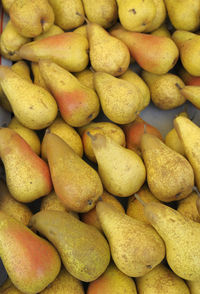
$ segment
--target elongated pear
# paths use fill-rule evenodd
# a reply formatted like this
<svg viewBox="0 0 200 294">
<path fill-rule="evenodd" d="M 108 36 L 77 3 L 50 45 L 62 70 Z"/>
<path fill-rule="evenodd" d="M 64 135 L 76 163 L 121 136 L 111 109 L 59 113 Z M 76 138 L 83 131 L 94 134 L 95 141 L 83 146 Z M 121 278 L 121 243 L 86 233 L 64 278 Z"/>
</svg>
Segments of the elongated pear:
<svg viewBox="0 0 200 294">
<path fill-rule="evenodd" d="M 174 121 L 174 126 L 183 145 L 185 154 L 189 161 L 194 171 L 196 185 L 200 191 L 200 153 L 198 148 L 200 137 L 200 130 L 198 126 L 189 119 L 188 118 L 179 116 L 179 117 L 175 118 Z"/>
<path fill-rule="evenodd" d="M 128 49 L 126 45 L 120 40 L 115 37 L 111 36 L 106 30 L 96 23 L 88 22 L 87 27 L 87 31 L 90 49 L 89 53 L 90 57 L 91 64 L 93 68 L 96 72 L 105 72 L 114 76 L 118 76 L 124 73 L 127 69 L 130 63 L 130 54 Z"/>
<path fill-rule="evenodd" d="M 119 270 L 131 277 L 137 277 L 142 276 L 153 269 L 157 265 L 161 262 L 165 255 L 165 247 L 163 241 L 154 229 L 149 225 L 143 223 L 128 216 L 114 208 L 111 204 L 105 202 L 99 201 L 96 206 L 97 214 L 104 232 L 109 242 L 112 257 Z"/>
<path fill-rule="evenodd" d="M 80 83 L 78 79 L 72 74 L 55 63 L 50 61 L 39 61 L 39 68 L 43 78 L 48 88 L 56 99 L 62 118 L 70 125 L 74 127 L 79 127 L 85 125 L 94 119 L 98 115 L 100 106 L 99 99 L 97 95 L 94 90 L 87 87 Z"/>
<path fill-rule="evenodd" d="M 91 138 L 92 142 L 92 146 L 98 165 L 98 171 L 101 178 L 103 184 L 107 191 L 114 195 L 122 197 L 126 197 L 131 195 L 140 189 L 144 182 L 146 178 L 146 171 L 143 162 L 139 156 L 133 151 L 119 145 L 115 141 L 108 137 L 102 134 L 98 134 L 92 135 L 89 132 L 88 134 Z"/>
<path fill-rule="evenodd" d="M 94 227 L 83 223 L 66 212 L 54 211 L 41 211 L 33 216 L 31 219 L 31 225 L 53 243 L 53 244 L 57 249 L 61 257 L 63 263 L 68 272 L 78 279 L 87 282 L 97 279 L 106 269 L 110 260 L 110 253 L 108 243 L 102 234 Z"/>
<path fill-rule="evenodd" d="M 52 282 L 53 282 L 60 270 L 61 262 L 58 253 L 52 245 L 44 239 L 38 236 L 25 226 L 13 218 L 0 211 L 1 228 L 0 229 L 0 256 L 11 281 L 22 293 L 33 294 L 40 292 Z"/>
<path fill-rule="evenodd" d="M 52 184 L 51 180 L 50 173 L 48 166 L 39 156 L 34 153 L 30 146 L 24 140 L 24 139 L 13 130 L 8 128 L 0 128 L 0 157 L 3 162 L 5 170 L 6 176 L 6 182 L 9 190 L 12 196 L 17 200 L 23 202 L 30 202 L 43 196 L 49 193 L 52 188 Z"/>
<path fill-rule="evenodd" d="M 57 105 L 55 100 L 49 92 L 42 88 L 38 86 L 33 84 L 25 79 L 16 74 L 13 70 L 6 66 L 0 65 L 0 83 L 2 88 L 10 103 L 16 118 L 26 127 L 33 129 L 40 129 L 44 128 L 48 126 L 53 122 L 56 117 L 57 113 Z"/>
<path fill-rule="evenodd" d="M 162 201 L 169 202 L 179 200 L 184 198 L 188 196 L 192 191 L 194 184 L 194 173 L 192 167 L 185 157 L 184 157 L 164 144 L 162 141 L 155 136 L 150 134 L 145 134 L 142 136 L 141 145 L 142 155 L 144 160 L 147 172 L 147 179 L 148 185 L 151 191 L 158 199 Z"/>
<path fill-rule="evenodd" d="M 128 46 L 131 55 L 143 69 L 152 73 L 159 74 L 164 74 L 174 67 L 178 59 L 179 55 L 179 51 L 176 45 L 173 40 L 167 37 L 162 37 L 148 34 L 126 31 L 122 26 L 118 25 L 111 28 L 110 34 L 118 38 L 124 42 Z M 148 49 L 151 48 L 151 50 Z"/>
<path fill-rule="evenodd" d="M 192 86 L 186 86 L 181 89 L 180 90 L 181 94 L 188 100 L 196 107 L 199 109 L 200 109 L 200 87 L 198 86 L 190 85 Z"/>
<path fill-rule="evenodd" d="M 161 203 L 151 202 L 144 205 L 145 215 L 151 224 L 162 238 L 164 240 L 166 248 L 166 255 L 167 261 L 170 267 L 175 274 L 182 278 L 187 280 L 194 281 L 200 280 L 200 252 L 199 248 L 200 236 L 200 224 L 182 216 L 179 212 Z"/>
<path fill-rule="evenodd" d="M 143 105 L 143 97 L 136 87 L 130 83 L 124 80 L 119 79 L 107 73 L 98 72 L 94 74 L 94 83 L 96 91 L 100 99 L 101 106 L 105 115 L 112 121 L 119 124 L 125 124 L 134 121 L 136 117 L 139 113 Z"/>
<path fill-rule="evenodd" d="M 46 143 L 47 157 L 50 168 L 51 174 L 52 179 L 54 188 L 57 195 L 66 207 L 70 210 L 81 212 L 87 212 L 95 206 L 96 202 L 103 192 L 102 184 L 99 176 L 97 172 L 76 154 L 73 150 L 68 144 L 55 134 L 47 133 L 46 136 Z"/>
<path fill-rule="evenodd" d="M 88 64 L 88 60 L 89 60 L 87 51 L 88 49 L 88 43 L 87 38 L 79 34 L 72 32 L 68 32 L 61 34 L 47 37 L 43 39 L 34 41 L 26 44 L 22 46 L 18 52 L 19 56 L 24 59 L 35 62 L 39 62 L 39 60 L 43 59 L 50 60 L 58 64 L 71 72 L 78 72 L 84 70 Z"/>
</svg>

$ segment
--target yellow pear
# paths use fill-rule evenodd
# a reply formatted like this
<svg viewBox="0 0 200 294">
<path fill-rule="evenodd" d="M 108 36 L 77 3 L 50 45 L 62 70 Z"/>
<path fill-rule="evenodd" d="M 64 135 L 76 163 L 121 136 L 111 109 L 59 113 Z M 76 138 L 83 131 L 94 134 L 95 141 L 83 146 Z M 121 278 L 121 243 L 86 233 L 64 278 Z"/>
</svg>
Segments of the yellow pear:
<svg viewBox="0 0 200 294">
<path fill-rule="evenodd" d="M 166 18 L 166 14 L 167 14 L 164 0 L 153 0 L 153 2 L 156 8 L 156 13 L 154 17 L 150 23 L 145 29 L 144 32 L 151 32 L 157 29 L 162 25 Z"/>
<path fill-rule="evenodd" d="M 31 62 L 31 67 L 33 75 L 34 80 L 34 84 L 35 84 L 45 89 L 45 90 L 49 90 L 48 89 L 42 76 L 39 68 L 39 64 L 35 62 Z"/>
<path fill-rule="evenodd" d="M 188 161 L 181 155 L 164 144 L 160 139 L 153 135 L 147 133 L 142 136 L 141 145 L 142 154 L 146 168 L 147 172 L 147 181 L 149 188 L 156 198 L 162 201 L 168 202 L 175 201 L 182 199 L 188 196 L 192 191 L 194 184 L 194 173 L 192 167 Z"/>
<path fill-rule="evenodd" d="M 12 4 L 15 0 L 2 0 L 1 2 L 4 10 L 8 13 L 9 12 L 9 8 L 10 8 Z"/>
<path fill-rule="evenodd" d="M 12 282 L 9 283 L 11 284 L 0 292 L 3 294 L 22 294 L 25 292 L 22 292 L 15 287 L 12 283 Z"/>
<path fill-rule="evenodd" d="M 117 144 L 114 140 L 109 137 L 99 133 L 93 135 L 88 132 L 88 134 L 91 138 L 92 146 L 98 165 L 98 171 L 103 184 L 106 190 L 110 193 L 116 196 L 125 197 L 129 196 L 138 191 L 143 184 L 146 178 L 146 172 L 144 164 L 139 155 L 138 155 L 133 151 Z"/>
<path fill-rule="evenodd" d="M 73 32 L 77 33 L 81 35 L 86 38 L 88 37 L 87 34 L 87 25 L 85 24 L 75 29 Z"/>
<path fill-rule="evenodd" d="M 192 192 L 187 198 L 183 199 L 178 202 L 178 206 L 177 211 L 178 211 L 184 216 L 192 220 L 200 223 L 200 216 L 197 209 L 197 200 L 199 196 L 198 195 L 196 192 Z"/>
<path fill-rule="evenodd" d="M 193 85 L 189 85 L 187 86 L 186 86 L 181 89 L 180 88 L 180 93 L 189 101 L 197 108 L 200 109 L 200 87 L 198 86 Z"/>
<path fill-rule="evenodd" d="M 54 24 L 49 28 L 49 30 L 45 32 L 44 32 L 38 36 L 37 35 L 34 39 L 35 41 L 38 40 L 44 39 L 50 36 L 52 36 L 64 33 L 64 31 L 58 26 Z"/>
<path fill-rule="evenodd" d="M 190 290 L 190 294 L 200 294 L 200 280 L 198 281 L 187 281 L 187 284 Z"/>
<path fill-rule="evenodd" d="M 75 74 L 75 75 L 82 84 L 92 89 L 94 89 L 94 84 L 93 80 L 94 72 L 89 69 L 86 69 L 80 72 L 76 73 Z"/>
<path fill-rule="evenodd" d="M 167 37 L 171 38 L 171 35 L 167 27 L 166 23 L 163 23 L 160 27 L 152 32 L 151 33 L 152 35 L 159 36 Z"/>
</svg>

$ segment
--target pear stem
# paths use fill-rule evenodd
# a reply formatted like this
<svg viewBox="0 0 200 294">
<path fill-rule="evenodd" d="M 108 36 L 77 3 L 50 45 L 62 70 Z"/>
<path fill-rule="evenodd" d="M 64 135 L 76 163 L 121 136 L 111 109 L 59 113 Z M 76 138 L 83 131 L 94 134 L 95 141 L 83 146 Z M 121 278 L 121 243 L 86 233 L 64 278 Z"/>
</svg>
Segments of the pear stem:
<svg viewBox="0 0 200 294">
<path fill-rule="evenodd" d="M 200 197 L 200 193 L 197 187 L 195 185 L 193 188 L 193 192 L 196 192 L 198 196 L 199 197 Z"/>
<path fill-rule="evenodd" d="M 81 17 L 83 17 L 87 24 L 89 23 L 89 21 L 86 17 L 86 16 L 81 14 L 78 12 L 76 12 L 76 16 L 77 15 Z"/>
<path fill-rule="evenodd" d="M 146 204 L 140 197 L 136 192 L 134 195 L 137 200 L 144 206 L 146 206 Z"/>
</svg>

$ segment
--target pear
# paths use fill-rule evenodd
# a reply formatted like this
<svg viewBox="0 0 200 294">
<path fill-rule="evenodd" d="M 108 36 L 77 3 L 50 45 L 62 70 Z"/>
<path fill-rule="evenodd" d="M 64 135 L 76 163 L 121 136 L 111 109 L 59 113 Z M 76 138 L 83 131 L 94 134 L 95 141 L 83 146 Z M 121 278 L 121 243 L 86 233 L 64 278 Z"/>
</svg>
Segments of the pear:
<svg viewBox="0 0 200 294">
<path fill-rule="evenodd" d="M 90 57 L 90 61 L 93 68 L 96 72 L 104 72 L 110 74 L 114 76 L 118 76 L 124 73 L 128 69 L 130 62 L 130 54 L 128 49 L 126 45 L 120 40 L 115 37 L 111 36 L 107 31 L 98 24 L 92 22 L 88 22 L 87 27 L 87 31 L 90 49 L 89 53 Z"/>
<path fill-rule="evenodd" d="M 84 9 L 87 17 L 90 22 L 93 22 L 105 28 L 109 28 L 114 24 L 116 23 L 118 17 L 118 13 L 117 4 L 115 0 L 101 0 L 97 2 L 95 2 L 91 0 L 83 0 Z"/>
<path fill-rule="evenodd" d="M 109 242 L 112 257 L 118 269 L 128 276 L 133 277 L 143 276 L 161 262 L 165 255 L 165 247 L 163 241 L 154 229 L 150 226 L 132 218 L 119 211 L 110 204 L 105 202 L 99 201 L 96 206 L 97 214 L 104 232 Z"/>
<path fill-rule="evenodd" d="M 178 72 L 179 75 L 184 82 L 186 86 L 187 85 L 200 86 L 200 77 L 197 77 L 193 76 L 186 71 L 183 67 L 180 67 L 180 68 Z"/>
<path fill-rule="evenodd" d="M 187 284 L 190 290 L 190 294 L 200 294 L 200 280 L 198 281 L 187 281 Z"/>
<path fill-rule="evenodd" d="M 76 278 L 82 281 L 89 282 L 98 278 L 106 269 L 110 260 L 110 253 L 108 243 L 101 233 L 94 227 L 83 223 L 66 212 L 55 211 L 42 211 L 34 215 L 31 219 L 31 225 L 53 243 L 60 255 L 63 263 L 68 272 Z"/>
<path fill-rule="evenodd" d="M 20 47 L 25 44 L 31 41 L 31 39 L 26 37 L 21 36 L 18 32 L 15 27 L 11 22 L 12 21 L 8 21 L 1 35 L 1 44 L 0 42 L 1 55 L 10 60 L 15 61 L 20 60 L 21 58 L 17 53 Z"/>
<path fill-rule="evenodd" d="M 61 115 L 65 122 L 74 127 L 79 127 L 85 125 L 95 118 L 98 115 L 100 106 L 99 99 L 94 90 L 85 86 L 81 84 L 75 76 L 55 63 L 50 61 L 43 60 L 39 62 L 39 68 L 43 78 L 48 88 L 56 99 Z"/>
<path fill-rule="evenodd" d="M 8 128 L 0 128 L 0 157 L 3 162 L 5 170 L 6 176 L 6 182 L 9 190 L 13 197 L 17 200 L 21 202 L 30 202 L 43 196 L 47 194 L 51 191 L 52 187 L 52 183 L 48 166 L 39 156 L 34 153 L 30 146 L 24 141 L 24 139 L 13 130 Z"/>
<path fill-rule="evenodd" d="M 185 117 L 179 116 L 178 117 L 174 119 L 174 126 L 183 145 L 185 154 L 189 161 L 194 171 L 196 185 L 197 185 L 198 189 L 200 189 L 200 156 L 199 149 L 197 148 L 199 144 L 200 134 L 200 130 L 198 126 L 189 119 Z"/>
<path fill-rule="evenodd" d="M 198 0 L 181 0 L 183 1 L 175 0 L 165 0 L 165 2 L 169 18 L 172 24 L 175 28 L 179 30 L 192 31 L 196 31 L 199 27 L 200 23 L 199 16 L 200 4 Z"/>
<path fill-rule="evenodd" d="M 141 146 L 142 154 L 146 168 L 147 172 L 147 182 L 151 192 L 160 200 L 166 202 L 176 201 L 184 198 L 188 196 L 192 191 L 194 184 L 194 173 L 192 167 L 188 161 L 181 155 L 167 146 L 159 139 L 155 136 L 150 134 L 144 134 L 142 137 Z"/>
<path fill-rule="evenodd" d="M 98 72 L 94 74 L 94 83 L 96 91 L 100 99 L 101 106 L 105 115 L 113 122 L 119 124 L 125 124 L 134 121 L 136 117 L 139 113 L 142 107 L 141 106 L 143 102 L 143 97 L 136 87 L 130 83 L 124 80 L 119 79 L 107 73 Z"/>
<path fill-rule="evenodd" d="M 145 29 L 144 32 L 151 32 L 157 29 L 162 25 L 166 18 L 166 14 L 167 14 L 164 0 L 153 0 L 154 4 L 156 8 L 156 13 L 153 19 L 150 23 Z"/>
<path fill-rule="evenodd" d="M 101 293 L 108 294 L 113 293 L 120 294 L 124 294 L 126 290 L 126 294 L 137 294 L 137 292 L 134 280 L 123 273 L 112 263 L 111 263 L 101 277 L 100 277 L 96 280 L 90 283 L 87 290 L 87 294 L 103 294 Z"/>
<path fill-rule="evenodd" d="M 153 269 L 153 270 L 143 276 L 136 279 L 136 283 L 138 291 L 138 294 L 143 294 L 141 293 L 150 294 L 159 294 L 163 293 L 168 294 L 190 294 L 190 292 L 185 282 L 164 265 L 162 263 L 158 265 Z"/>
<path fill-rule="evenodd" d="M 79 81 L 84 85 L 89 88 L 94 89 L 94 84 L 93 80 L 94 72 L 89 69 L 86 69 L 80 72 L 76 73 L 74 73 L 74 74 Z"/>
<path fill-rule="evenodd" d="M 47 133 L 46 136 L 46 143 L 47 157 L 50 168 L 51 174 L 52 179 L 55 191 L 57 195 L 66 207 L 70 210 L 78 212 L 87 212 L 95 206 L 96 202 L 103 192 L 102 184 L 99 176 L 97 172 L 77 155 L 69 145 L 59 137 L 55 134 Z"/>
<path fill-rule="evenodd" d="M 200 109 L 200 89 L 199 85 L 191 85 L 189 86 L 190 85 L 186 86 L 181 89 L 180 88 L 180 93 L 196 107 L 196 108 Z"/>
<path fill-rule="evenodd" d="M 190 219 L 199 223 L 200 223 L 200 216 L 198 212 L 197 205 L 196 206 L 197 201 L 199 198 L 198 194 L 196 192 L 192 192 L 187 198 L 183 199 L 178 202 L 178 206 L 177 211 L 178 211 L 184 216 Z"/>
<path fill-rule="evenodd" d="M 118 5 L 118 11 L 120 22 L 125 29 L 131 31 L 137 32 L 141 32 L 145 30 L 151 23 L 156 15 L 156 9 L 155 2 L 152 0 L 147 1 L 131 0 L 116 0 L 116 1 Z"/>
<path fill-rule="evenodd" d="M 61 34 L 47 37 L 43 39 L 30 42 L 22 46 L 18 52 L 19 56 L 23 59 L 29 60 L 30 61 L 37 62 L 42 59 L 50 60 L 58 64 L 64 68 L 72 72 L 78 72 L 84 70 L 88 64 L 88 52 L 87 54 L 88 47 L 88 43 L 87 39 L 79 34 L 72 32 L 68 32 Z"/>
<path fill-rule="evenodd" d="M 86 38 L 88 37 L 87 32 L 87 24 L 85 24 L 79 27 L 72 31 L 75 33 L 77 33 Z"/>
<path fill-rule="evenodd" d="M 177 62 L 179 55 L 179 51 L 176 45 L 173 40 L 167 37 L 162 37 L 154 35 L 134 32 L 126 31 L 121 25 L 117 25 L 112 28 L 110 34 L 118 38 L 124 42 L 128 46 L 131 55 L 136 61 L 140 66 L 143 69 L 147 71 L 158 75 L 167 73 L 171 69 L 174 67 Z M 148 49 L 151 48 L 151 50 Z"/>
<path fill-rule="evenodd" d="M 163 23 L 160 27 L 152 32 L 150 33 L 153 35 L 159 36 L 162 37 L 167 37 L 171 38 L 171 35 L 166 24 L 167 23 Z"/>
<path fill-rule="evenodd" d="M 15 0 L 2 0 L 1 2 L 4 10 L 8 13 L 9 13 L 9 8 L 10 8 L 12 4 Z"/>
<path fill-rule="evenodd" d="M 0 293 L 4 294 L 22 294 L 25 292 L 22 292 L 16 288 L 12 283 L 9 287 L 4 290 L 2 290 L 4 291 Z"/>
<path fill-rule="evenodd" d="M 170 267 L 175 274 L 182 278 L 187 280 L 194 281 L 200 280 L 200 252 L 199 248 L 200 232 L 200 224 L 182 216 L 179 212 L 161 203 L 152 202 L 150 203 L 145 203 L 144 209 L 145 211 L 145 215 L 151 224 L 162 238 L 164 240 L 166 247 L 166 255 L 167 261 Z"/>
<path fill-rule="evenodd" d="M 64 33 L 64 31 L 58 26 L 54 24 L 49 28 L 49 30 L 45 32 L 44 32 L 38 36 L 37 35 L 34 39 L 34 41 L 44 39 L 50 36 L 58 35 Z"/>
<path fill-rule="evenodd" d="M 125 197 L 129 196 L 138 191 L 143 184 L 146 178 L 146 171 L 143 162 L 139 156 L 133 151 L 119 145 L 112 139 L 102 134 L 98 134 L 92 135 L 89 132 L 92 142 L 92 146 L 98 165 L 98 171 L 105 189 L 110 193 L 116 196 Z"/>
<path fill-rule="evenodd" d="M 53 25 L 54 21 L 54 12 L 47 0 L 37 0 L 33 1 L 29 0 L 15 0 L 12 4 L 9 9 L 9 15 L 12 23 L 15 27 L 20 35 L 25 37 L 32 38 L 46 31 Z M 31 12 L 31 17 L 29 16 Z"/>
<path fill-rule="evenodd" d="M 34 84 L 39 86 L 43 88 L 48 91 L 48 89 L 44 80 L 42 76 L 40 71 L 39 64 L 35 62 L 31 62 L 31 69 L 33 74 Z"/>
<path fill-rule="evenodd" d="M 16 118 L 26 127 L 33 129 L 41 129 L 46 127 L 52 123 L 55 118 L 57 114 L 57 107 L 55 99 L 51 96 L 49 92 L 42 88 L 29 82 L 26 79 L 22 78 L 8 67 L 0 65 L 0 80 L 1 86 L 11 105 Z"/>
</svg>

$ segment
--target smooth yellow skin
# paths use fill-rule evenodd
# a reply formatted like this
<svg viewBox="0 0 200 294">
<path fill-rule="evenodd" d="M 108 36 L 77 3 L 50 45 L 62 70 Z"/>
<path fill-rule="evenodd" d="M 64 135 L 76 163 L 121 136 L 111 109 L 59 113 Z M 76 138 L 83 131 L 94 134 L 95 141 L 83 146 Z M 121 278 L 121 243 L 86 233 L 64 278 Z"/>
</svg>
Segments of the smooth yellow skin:
<svg viewBox="0 0 200 294">
<path fill-rule="evenodd" d="M 159 139 L 155 136 L 150 134 L 144 134 L 142 137 L 141 146 L 142 154 L 146 168 L 147 172 L 147 181 L 149 188 L 154 195 L 161 201 L 167 202 L 176 201 L 184 198 L 188 196 L 192 191 L 194 184 L 194 175 L 193 170 L 189 162 L 184 157 L 167 146 Z"/>
<path fill-rule="evenodd" d="M 187 284 L 190 290 L 190 293 L 193 294 L 200 294 L 200 280 L 198 281 L 187 281 Z"/>
<path fill-rule="evenodd" d="M 131 83 L 138 88 L 141 93 L 143 97 L 143 101 L 141 110 L 142 110 L 149 105 L 150 101 L 150 92 L 149 88 L 142 78 L 136 73 L 129 69 L 124 73 L 124 74 L 120 76 L 120 80 L 121 79 L 125 80 Z"/>
<path fill-rule="evenodd" d="M 183 145 L 180 139 L 179 138 L 177 133 L 175 129 L 174 128 L 170 130 L 167 134 L 165 138 L 165 144 L 172 149 L 182 155 L 184 155 L 185 154 Z"/>
<path fill-rule="evenodd" d="M 8 125 L 8 128 L 12 129 L 20 135 L 30 146 L 34 152 L 38 155 L 40 154 L 40 140 L 36 132 L 30 129 L 25 127 L 24 127 L 14 116 Z"/>
<path fill-rule="evenodd" d="M 75 29 L 73 32 L 77 33 L 81 35 L 86 38 L 87 38 L 87 25 L 85 25 L 87 24 L 83 25 Z"/>
<path fill-rule="evenodd" d="M 135 120 L 140 111 L 143 98 L 141 92 L 138 92 L 137 88 L 133 85 L 125 80 L 119 79 L 108 74 L 99 72 L 94 74 L 94 83 L 96 91 L 100 99 L 102 109 L 105 115 L 113 122 L 119 124 L 126 124 L 131 122 Z"/>
<path fill-rule="evenodd" d="M 174 126 L 177 132 L 179 137 L 181 140 L 184 147 L 185 154 L 191 165 L 194 171 L 195 177 L 195 181 L 198 188 L 200 191 L 200 153 L 198 148 L 199 144 L 200 136 L 200 130 L 198 126 L 190 120 L 188 118 L 179 116 L 179 117 L 175 118 L 174 121 Z"/>
<path fill-rule="evenodd" d="M 114 124 L 110 122 L 93 122 L 81 128 L 79 128 L 79 132 L 82 138 L 83 145 L 85 154 L 88 158 L 90 160 L 94 162 L 96 162 L 96 158 L 94 153 L 93 151 L 91 139 L 86 132 L 90 132 L 90 134 L 94 135 L 99 133 L 109 137 L 115 141 L 118 145 L 125 146 L 126 142 L 125 141 L 125 135 L 121 128 L 115 124 Z"/>
<path fill-rule="evenodd" d="M 38 36 L 34 38 L 35 42 L 36 40 L 40 40 L 50 36 L 52 36 L 64 33 L 64 30 L 63 30 L 58 26 L 54 24 L 49 28 L 49 30 L 45 32 L 44 32 Z"/>
<path fill-rule="evenodd" d="M 109 137 L 99 133 L 94 135 L 90 135 L 92 143 L 92 147 L 98 164 L 98 171 L 103 184 L 106 190 L 110 193 L 116 196 L 125 197 L 129 196 L 138 191 L 143 184 L 146 178 L 146 170 L 144 165 L 140 157 L 133 151 L 117 144 L 114 140 Z"/>
<path fill-rule="evenodd" d="M 5 66 L 0 66 L 0 80 L 2 88 L 10 103 L 16 118 L 25 126 L 31 129 L 42 129 L 50 125 L 54 120 L 57 114 L 57 106 L 56 102 L 53 97 L 49 92 L 42 88 L 38 86 L 31 83 L 17 74 L 13 72 L 10 68 Z"/>
<path fill-rule="evenodd" d="M 123 293 L 130 294 L 137 294 L 137 292 L 134 280 L 123 273 L 113 264 L 115 263 L 111 263 L 101 277 L 94 281 L 90 283 L 87 292 L 87 294 L 103 294 L 101 293 L 108 294 L 112 293 L 119 294 L 125 294 Z"/>
<path fill-rule="evenodd" d="M 147 1 L 133 0 L 117 0 L 118 8 L 118 13 L 120 21 L 120 22 L 125 29 L 130 31 L 139 32 L 143 32 L 151 23 L 155 17 L 156 15 L 156 9 L 155 5 L 154 0 Z"/>
<path fill-rule="evenodd" d="M 8 21 L 1 35 L 1 44 L 0 42 L 1 55 L 10 60 L 15 61 L 21 60 L 21 58 L 17 53 L 20 47 L 25 44 L 31 41 L 31 39 L 23 36 L 19 34 L 15 27 L 11 22 L 12 21 Z"/>
<path fill-rule="evenodd" d="M 147 224 L 150 224 L 147 218 L 145 217 L 144 212 L 144 206 L 136 199 L 134 195 L 129 197 L 128 202 L 126 213 L 129 216 L 135 219 L 143 222 Z M 151 202 L 158 202 L 159 200 L 154 196 L 146 185 L 144 185 L 137 193 L 142 200 L 146 203 Z"/>
<path fill-rule="evenodd" d="M 94 76 L 94 72 L 89 69 L 86 69 L 78 73 L 75 73 L 75 75 L 81 83 L 87 87 L 88 87 L 94 90 L 95 89 L 94 86 L 93 78 Z"/>
<path fill-rule="evenodd" d="M 49 0 L 49 2 L 53 9 L 55 14 L 55 24 L 59 26 L 61 28 L 66 31 L 68 31 L 81 25 L 84 23 L 84 10 L 83 5 L 81 0 Z"/>
<path fill-rule="evenodd" d="M 11 6 L 9 10 L 9 15 L 12 23 L 15 27 L 20 35 L 25 36 L 23 37 L 33 38 L 39 35 L 43 32 L 46 32 L 53 25 L 55 17 L 54 18 L 54 13 L 53 9 L 50 5 L 47 0 L 38 0 L 34 1 L 26 0 L 15 0 Z"/>
<path fill-rule="evenodd" d="M 12 4 L 15 0 L 3 0 L 1 1 L 2 3 L 3 9 L 8 13 L 9 12 L 9 8 L 10 8 Z"/>
<path fill-rule="evenodd" d="M 24 204 L 14 199 L 8 190 L 8 189 L 5 183 L 1 180 L 0 181 L 0 210 L 7 214 L 8 215 L 13 217 L 17 220 L 23 224 L 27 226 L 32 215 L 32 213 L 30 209 Z"/>
<path fill-rule="evenodd" d="M 163 36 L 163 37 L 167 37 L 171 38 L 171 35 L 165 23 L 163 24 L 157 29 L 151 32 L 152 35 Z"/>
<path fill-rule="evenodd" d="M 109 28 L 116 23 L 118 17 L 118 13 L 117 4 L 115 0 L 100 0 L 95 2 L 91 0 L 83 0 L 84 9 L 87 17 L 90 22 L 92 22 L 96 23 L 105 28 Z"/>
<path fill-rule="evenodd" d="M 197 108 L 200 109 L 200 87 L 198 86 L 194 86 L 190 85 L 192 86 L 186 86 L 180 90 L 181 94 L 188 100 Z"/>
<path fill-rule="evenodd" d="M 178 202 L 178 206 L 177 211 L 178 211 L 184 216 L 192 220 L 200 223 L 200 216 L 198 212 L 196 203 L 198 198 L 198 196 L 196 192 L 192 192 L 188 197 Z"/>
<path fill-rule="evenodd" d="M 146 274 L 142 277 L 136 279 L 136 283 L 138 291 L 138 293 L 153 294 L 159 294 L 163 293 L 168 294 L 190 294 L 190 292 L 185 282 L 164 265 L 161 263 L 160 265 L 156 266 L 153 270 Z"/>
<path fill-rule="evenodd" d="M 144 31 L 145 33 L 147 32 L 151 32 L 159 28 L 165 20 L 166 18 L 166 14 L 167 14 L 165 5 L 164 0 L 153 0 L 154 4 L 156 8 L 156 12 L 155 16 L 151 22 L 146 28 Z"/>
<path fill-rule="evenodd" d="M 151 95 L 151 98 L 153 102 L 158 108 L 166 110 L 173 109 L 183 104 L 186 100 L 186 99 L 180 92 L 180 88 L 184 87 L 185 86 L 183 81 L 176 75 L 169 73 L 164 74 L 162 75 L 158 75 L 150 73 L 146 71 L 142 71 L 142 76 L 145 81 L 149 87 Z"/>
<path fill-rule="evenodd" d="M 166 257 L 168 264 L 174 273 L 180 277 L 187 280 L 195 281 L 200 280 L 200 253 L 199 249 L 200 235 L 200 224 L 182 216 L 179 212 L 163 204 L 159 203 L 152 202 L 150 203 L 146 203 L 145 208 L 145 214 L 151 224 L 162 238 L 164 240 L 166 248 Z"/>
<path fill-rule="evenodd" d="M 96 72 L 105 72 L 114 76 L 118 76 L 124 73 L 128 69 L 130 62 L 130 54 L 128 49 L 126 45 L 120 40 L 115 37 L 111 36 L 106 30 L 99 25 L 95 23 L 89 22 L 87 25 L 87 31 L 90 49 L 89 53 L 90 57 L 90 61 L 93 68 Z"/>
<path fill-rule="evenodd" d="M 198 29 L 200 22 L 199 18 L 200 2 L 197 0 L 165 0 L 165 4 L 167 9 L 168 15 L 171 22 L 174 27 L 179 30 L 191 31 L 195 31 Z"/>
<path fill-rule="evenodd" d="M 97 229 L 78 220 L 66 212 L 52 211 L 41 211 L 33 216 L 30 224 L 52 242 L 60 255 L 63 263 L 68 272 L 76 278 L 82 281 L 89 282 L 98 278 L 106 269 L 110 261 L 110 255 L 109 246 L 106 240 L 103 236 Z"/>
<path fill-rule="evenodd" d="M 104 232 L 108 240 L 110 247 L 113 260 L 120 271 L 131 277 L 138 277 L 144 275 L 161 262 L 165 255 L 165 247 L 163 241 L 154 229 L 149 225 L 143 223 L 130 217 L 116 209 L 111 204 L 101 201 L 99 201 L 96 206 L 97 214 Z"/>
<path fill-rule="evenodd" d="M 55 134 L 64 140 L 74 151 L 77 154 L 81 157 L 83 156 L 83 146 L 82 141 L 79 135 L 76 130 L 65 122 L 62 118 L 58 117 L 56 119 L 50 127 L 48 128 L 51 133 Z M 46 147 L 45 136 L 43 137 L 42 146 L 42 157 L 43 159 L 47 159 L 47 154 Z"/>
<path fill-rule="evenodd" d="M 47 90 L 48 90 L 48 89 L 42 76 L 39 68 L 39 64 L 35 62 L 31 62 L 31 67 L 34 79 L 34 84 L 35 84 Z"/>
</svg>

